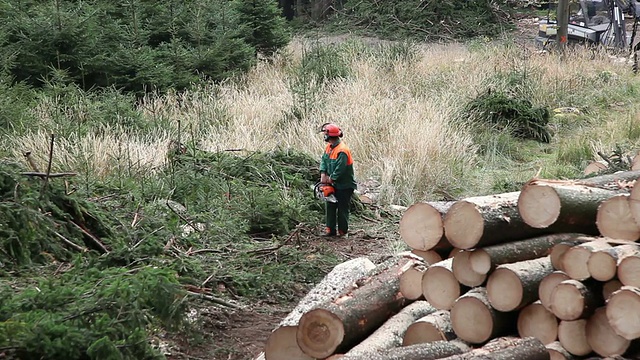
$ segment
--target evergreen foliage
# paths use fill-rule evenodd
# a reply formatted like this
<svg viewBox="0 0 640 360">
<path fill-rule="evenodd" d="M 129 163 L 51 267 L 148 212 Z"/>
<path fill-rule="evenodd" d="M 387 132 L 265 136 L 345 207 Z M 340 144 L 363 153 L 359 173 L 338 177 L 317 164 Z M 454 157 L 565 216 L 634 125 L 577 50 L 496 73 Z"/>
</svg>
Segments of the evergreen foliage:
<svg viewBox="0 0 640 360">
<path fill-rule="evenodd" d="M 286 25 L 279 13 L 274 1 L 242 1 L 206 0 L 174 1 L 120 0 L 115 2 L 103 0 L 82 1 L 58 0 L 45 2 L 17 0 L 3 0 L 0 4 L 0 54 L 12 54 L 2 64 L 4 69 L 10 71 L 15 81 L 40 86 L 50 77 L 53 70 L 63 71 L 68 79 L 83 89 L 112 86 L 139 93 L 154 90 L 164 91 L 170 88 L 183 89 L 202 79 L 221 80 L 247 70 L 255 61 L 255 51 L 272 52 L 287 44 Z"/>
<path fill-rule="evenodd" d="M 387 38 L 398 39 L 440 40 L 463 39 L 480 36 L 494 37 L 510 26 L 507 13 L 493 1 L 487 0 L 424 1 L 417 0 L 397 1 L 353 0 L 345 0 L 341 9 L 332 16 L 329 23 L 339 27 L 355 28 Z"/>
</svg>

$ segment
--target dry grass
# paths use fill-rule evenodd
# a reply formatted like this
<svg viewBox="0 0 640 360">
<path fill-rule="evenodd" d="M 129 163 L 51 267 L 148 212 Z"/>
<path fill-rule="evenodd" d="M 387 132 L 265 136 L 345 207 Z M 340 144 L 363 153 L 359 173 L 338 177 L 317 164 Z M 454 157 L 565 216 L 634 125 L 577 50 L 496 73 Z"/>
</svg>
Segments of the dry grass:
<svg viewBox="0 0 640 360">
<path fill-rule="evenodd" d="M 468 130 L 455 121 L 463 105 L 490 84 L 498 86 L 496 75 L 516 72 L 525 75 L 534 103 L 552 107 L 573 106 L 590 110 L 590 117 L 599 117 L 601 121 L 580 125 L 566 122 L 555 138 L 557 148 L 582 145 L 585 136 L 596 151 L 622 141 L 638 147 L 640 135 L 637 106 L 629 101 L 634 92 L 628 89 L 638 84 L 627 65 L 614 61 L 607 54 L 584 50 L 574 50 L 564 62 L 554 55 L 539 54 L 523 46 L 483 44 L 470 47 L 459 44 L 422 45 L 413 61 L 383 59 L 375 55 L 364 56 L 354 47 L 342 48 L 351 76 L 324 84 L 308 84 L 316 90 L 315 104 L 305 118 L 299 120 L 294 114 L 297 96 L 291 89 L 292 69 L 301 61 L 302 41 L 295 41 L 285 53 L 271 62 L 263 62 L 239 81 L 203 87 L 185 93 L 146 98 L 140 107 L 145 121 L 162 129 L 140 135 L 118 128 L 103 129 L 99 135 L 76 136 L 72 134 L 58 140 L 55 167 L 61 169 L 88 169 L 98 176 L 109 176 L 121 170 L 123 159 L 149 169 L 163 165 L 168 140 L 176 137 L 210 151 L 232 148 L 263 150 L 277 147 L 294 148 L 319 156 L 324 145 L 317 130 L 321 123 L 337 122 L 345 130 L 345 140 L 355 154 L 358 178 L 377 178 L 382 184 L 382 201 L 408 203 L 418 200 L 439 197 L 452 191 L 461 194 L 485 191 L 494 172 L 480 157 Z M 40 130 L 9 140 L 17 158 L 25 148 L 37 150 L 40 163 L 46 160 L 47 131 Z M 524 178 L 534 174 L 538 166 L 557 166 L 552 158 L 525 165 L 519 177 Z M 614 115 L 601 112 L 602 105 L 627 101 Z M 43 125 L 52 122 L 51 118 L 42 116 Z M 521 171 L 507 168 L 505 173 Z"/>
</svg>

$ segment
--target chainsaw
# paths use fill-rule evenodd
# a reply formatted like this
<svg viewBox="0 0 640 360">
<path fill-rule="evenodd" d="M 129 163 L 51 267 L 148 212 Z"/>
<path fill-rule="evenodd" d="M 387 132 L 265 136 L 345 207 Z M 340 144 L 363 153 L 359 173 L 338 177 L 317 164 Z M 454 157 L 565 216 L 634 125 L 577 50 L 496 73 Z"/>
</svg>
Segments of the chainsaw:
<svg viewBox="0 0 640 360">
<path fill-rule="evenodd" d="M 335 189 L 333 185 L 329 184 L 324 184 L 319 182 L 314 185 L 314 196 L 318 199 L 328 202 L 333 203 L 338 203 L 337 199 L 335 196 Z"/>
</svg>

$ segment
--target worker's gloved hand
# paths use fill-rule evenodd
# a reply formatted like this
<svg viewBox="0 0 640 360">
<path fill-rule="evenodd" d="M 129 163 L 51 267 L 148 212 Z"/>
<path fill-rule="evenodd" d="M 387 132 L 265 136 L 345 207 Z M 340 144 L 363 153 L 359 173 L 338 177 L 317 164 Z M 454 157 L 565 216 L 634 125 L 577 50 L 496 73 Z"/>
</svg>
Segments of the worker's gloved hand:
<svg viewBox="0 0 640 360">
<path fill-rule="evenodd" d="M 330 177 L 326 175 L 328 174 L 322 173 L 321 176 L 320 182 L 324 184 L 327 184 L 330 179 Z"/>
<path fill-rule="evenodd" d="M 332 184 L 335 182 L 328 176 L 325 178 L 327 179 L 326 183 L 328 184 Z"/>
</svg>

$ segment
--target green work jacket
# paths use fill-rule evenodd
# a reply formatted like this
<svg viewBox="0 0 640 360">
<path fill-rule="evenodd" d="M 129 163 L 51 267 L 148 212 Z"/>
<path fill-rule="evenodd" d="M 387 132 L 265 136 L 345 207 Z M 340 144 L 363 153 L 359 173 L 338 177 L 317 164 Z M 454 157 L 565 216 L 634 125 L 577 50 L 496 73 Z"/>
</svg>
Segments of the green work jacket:
<svg viewBox="0 0 640 360">
<path fill-rule="evenodd" d="M 335 145 L 328 143 L 323 154 L 320 165 L 320 172 L 325 173 L 333 180 L 335 188 L 339 190 L 348 189 L 357 189 L 357 184 L 355 178 L 353 166 L 353 158 L 350 150 L 346 144 L 345 144 L 339 140 Z"/>
</svg>

